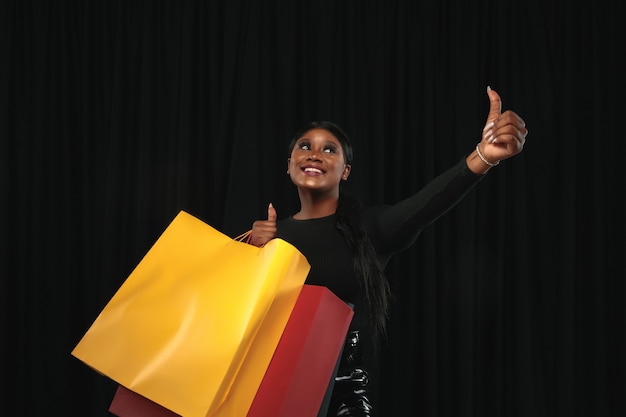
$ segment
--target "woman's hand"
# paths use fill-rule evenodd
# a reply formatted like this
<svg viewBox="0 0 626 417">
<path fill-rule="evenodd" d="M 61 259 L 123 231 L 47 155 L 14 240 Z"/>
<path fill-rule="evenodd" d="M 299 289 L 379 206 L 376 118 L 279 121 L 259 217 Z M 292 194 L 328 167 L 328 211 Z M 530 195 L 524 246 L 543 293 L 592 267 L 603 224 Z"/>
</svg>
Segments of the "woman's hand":
<svg viewBox="0 0 626 417">
<path fill-rule="evenodd" d="M 271 202 L 268 207 L 268 216 L 267 220 L 258 220 L 253 223 L 250 242 L 253 245 L 259 247 L 263 246 L 276 236 L 277 231 L 276 220 L 277 216 L 276 211 Z"/>
<path fill-rule="evenodd" d="M 508 110 L 503 113 L 501 111 L 501 99 L 497 92 L 489 88 L 487 92 L 490 102 L 490 109 L 484 129 L 482 138 L 477 147 L 478 149 L 468 156 L 467 162 L 471 170 L 477 173 L 483 173 L 501 161 L 509 158 L 521 152 L 525 143 L 526 137 L 528 133 L 523 119 L 513 111 Z"/>
</svg>

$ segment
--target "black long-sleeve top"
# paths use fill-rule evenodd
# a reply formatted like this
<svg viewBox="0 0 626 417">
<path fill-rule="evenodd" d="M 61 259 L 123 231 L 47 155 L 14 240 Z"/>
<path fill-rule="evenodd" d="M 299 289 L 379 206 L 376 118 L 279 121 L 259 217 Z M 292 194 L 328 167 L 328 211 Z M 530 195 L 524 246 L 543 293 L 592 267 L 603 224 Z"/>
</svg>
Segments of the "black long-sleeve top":
<svg viewBox="0 0 626 417">
<path fill-rule="evenodd" d="M 413 243 L 424 228 L 436 220 L 458 203 L 484 176 L 476 174 L 469 170 L 464 157 L 461 161 L 429 182 L 417 193 L 393 205 L 388 204 L 365 208 L 364 217 L 367 232 L 383 270 L 393 255 L 408 248 Z M 355 314 L 351 325 L 352 329 L 365 330 L 370 325 L 365 321 L 368 316 L 361 311 L 363 302 L 361 298 L 360 289 L 353 266 L 352 257 L 341 233 L 335 226 L 335 214 L 321 218 L 298 220 L 288 217 L 277 222 L 277 236 L 295 246 L 307 259 L 311 266 L 305 284 L 325 286 L 347 303 L 354 305 Z"/>
</svg>

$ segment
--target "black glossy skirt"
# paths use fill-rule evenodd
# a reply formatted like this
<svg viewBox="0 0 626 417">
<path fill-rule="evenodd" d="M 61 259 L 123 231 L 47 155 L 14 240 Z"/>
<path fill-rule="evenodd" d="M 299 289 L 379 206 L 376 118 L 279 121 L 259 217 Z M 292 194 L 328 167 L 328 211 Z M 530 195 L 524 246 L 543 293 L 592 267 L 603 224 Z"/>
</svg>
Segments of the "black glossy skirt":
<svg viewBox="0 0 626 417">
<path fill-rule="evenodd" d="M 370 417 L 372 412 L 372 408 L 368 391 L 368 373 L 363 367 L 363 350 L 358 331 L 350 331 L 347 335 L 334 385 L 329 407 L 327 417 Z"/>
</svg>

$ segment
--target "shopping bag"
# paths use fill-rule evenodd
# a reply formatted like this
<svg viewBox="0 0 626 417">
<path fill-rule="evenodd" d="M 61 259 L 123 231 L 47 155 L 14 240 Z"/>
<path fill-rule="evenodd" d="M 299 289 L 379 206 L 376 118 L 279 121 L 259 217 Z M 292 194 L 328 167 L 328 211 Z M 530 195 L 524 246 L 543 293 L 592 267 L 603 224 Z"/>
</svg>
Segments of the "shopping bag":
<svg viewBox="0 0 626 417">
<path fill-rule="evenodd" d="M 170 224 L 107 304 L 72 352 L 74 356 L 97 371 L 136 393 L 178 414 L 188 417 L 213 416 L 229 396 L 233 385 L 237 385 L 241 407 L 249 407 L 266 370 L 310 268 L 306 259 L 295 247 L 280 239 L 273 239 L 261 249 L 227 236 L 182 210 Z M 266 328 L 262 340 L 251 354 L 254 360 L 243 378 L 237 376 L 261 327 Z"/>
<path fill-rule="evenodd" d="M 129 389 L 123 386 L 119 385 L 116 390 L 108 411 L 112 414 L 121 417 L 181 417 L 172 411 Z"/>
<path fill-rule="evenodd" d="M 326 287 L 305 284 L 299 296 L 270 364 L 248 413 L 248 417 L 316 417 L 320 411 L 327 389 L 332 382 L 348 329 L 353 316 L 353 310 Z"/>
<path fill-rule="evenodd" d="M 324 396 L 328 388 L 332 389 L 332 384 L 336 368 L 353 313 L 351 308 L 325 287 L 304 284 L 271 360 L 250 407 L 241 407 L 240 402 L 239 386 L 235 383 L 229 395 L 214 415 L 237 417 L 294 417 L 314 417 L 326 414 L 322 408 Z M 175 413 L 124 387 L 119 386 L 110 405 L 109 411 L 119 417 L 178 417 Z M 239 374 L 240 378 L 250 369 L 256 368 L 248 356 Z M 255 351 L 255 344 L 264 337 L 264 333 L 261 329 L 249 352 Z"/>
</svg>

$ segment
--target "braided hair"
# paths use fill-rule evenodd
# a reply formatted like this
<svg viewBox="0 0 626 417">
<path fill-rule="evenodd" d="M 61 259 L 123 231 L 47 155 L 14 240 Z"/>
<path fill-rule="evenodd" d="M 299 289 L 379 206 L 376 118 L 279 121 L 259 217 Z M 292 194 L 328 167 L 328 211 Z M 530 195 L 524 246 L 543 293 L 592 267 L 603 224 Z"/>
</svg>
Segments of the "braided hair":
<svg viewBox="0 0 626 417">
<path fill-rule="evenodd" d="M 357 275 L 360 287 L 365 296 L 365 300 L 369 314 L 369 318 L 372 328 L 372 335 L 375 343 L 386 334 L 390 294 L 389 284 L 378 261 L 377 255 L 371 243 L 366 231 L 363 215 L 363 210 L 360 200 L 355 196 L 340 188 L 338 204 L 335 216 L 336 227 L 341 233 L 352 254 L 354 268 Z M 351 164 L 353 156 L 353 151 L 351 143 L 346 133 L 337 125 L 328 121 L 314 121 L 303 127 L 294 135 L 289 147 L 289 155 L 290 155 L 298 139 L 309 130 L 318 128 L 328 130 L 341 144 L 346 164 Z"/>
</svg>

